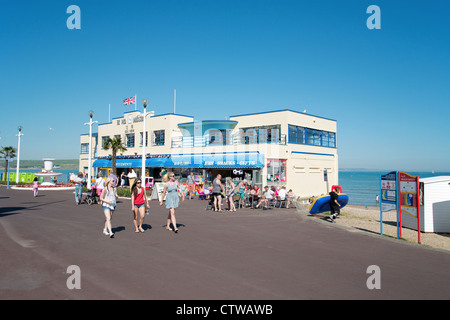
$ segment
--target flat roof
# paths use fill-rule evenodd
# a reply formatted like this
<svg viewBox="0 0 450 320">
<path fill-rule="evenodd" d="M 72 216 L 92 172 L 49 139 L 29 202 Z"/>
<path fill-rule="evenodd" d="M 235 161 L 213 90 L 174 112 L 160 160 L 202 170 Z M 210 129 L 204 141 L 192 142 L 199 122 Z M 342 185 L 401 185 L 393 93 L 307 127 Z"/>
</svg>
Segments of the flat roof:
<svg viewBox="0 0 450 320">
<path fill-rule="evenodd" d="M 239 123 L 237 122 L 239 121 L 229 120 L 201 120 L 192 122 L 181 123 L 177 125 L 181 127 L 186 127 L 193 126 L 197 124 L 206 125 L 211 124 L 215 125 L 220 124 L 228 124 L 230 125 Z"/>
<path fill-rule="evenodd" d="M 437 176 L 433 177 L 421 178 L 419 176 L 419 181 L 425 183 L 430 183 L 445 182 L 450 181 L 450 176 Z"/>
<path fill-rule="evenodd" d="M 292 112 L 300 114 L 314 117 L 323 119 L 337 122 L 337 120 L 332 119 L 314 115 L 303 112 L 298 111 L 290 109 L 279 109 L 281 110 L 265 111 L 261 112 L 244 114 L 235 115 L 229 116 L 231 117 L 235 117 L 250 116 L 254 115 L 270 113 L 281 112 Z"/>
</svg>

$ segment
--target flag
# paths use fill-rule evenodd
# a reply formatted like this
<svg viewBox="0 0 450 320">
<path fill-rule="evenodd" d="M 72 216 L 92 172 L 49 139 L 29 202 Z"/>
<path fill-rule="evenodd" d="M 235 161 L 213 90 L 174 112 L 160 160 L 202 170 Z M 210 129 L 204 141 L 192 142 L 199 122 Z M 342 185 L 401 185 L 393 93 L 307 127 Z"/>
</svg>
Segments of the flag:
<svg viewBox="0 0 450 320">
<path fill-rule="evenodd" d="M 123 104 L 125 105 L 136 104 L 136 96 L 129 98 L 123 100 Z"/>
</svg>

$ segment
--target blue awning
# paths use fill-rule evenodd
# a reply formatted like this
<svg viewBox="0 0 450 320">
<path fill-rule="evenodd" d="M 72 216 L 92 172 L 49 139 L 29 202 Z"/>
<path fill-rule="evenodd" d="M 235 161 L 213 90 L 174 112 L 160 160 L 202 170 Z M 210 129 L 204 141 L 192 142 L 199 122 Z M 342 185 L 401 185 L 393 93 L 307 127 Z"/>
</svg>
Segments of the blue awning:
<svg viewBox="0 0 450 320">
<path fill-rule="evenodd" d="M 119 168 L 128 168 L 141 167 L 142 165 L 142 160 L 140 159 L 116 159 L 116 167 Z M 112 159 L 98 159 L 94 161 L 93 166 L 93 167 L 104 168 L 111 168 L 112 166 Z"/>
<path fill-rule="evenodd" d="M 112 160 L 104 159 L 98 159 L 94 161 L 93 166 L 94 167 L 101 168 L 105 168 L 112 167 Z"/>
<path fill-rule="evenodd" d="M 238 154 L 218 154 L 206 156 L 203 159 L 203 167 L 208 168 L 260 168 L 264 167 L 264 155 L 257 153 L 242 153 Z"/>
<path fill-rule="evenodd" d="M 169 165 L 171 161 L 170 160 L 168 157 L 154 157 L 152 158 L 147 158 L 145 163 L 146 167 L 165 167 Z"/>
<path fill-rule="evenodd" d="M 192 154 L 176 155 L 161 157 L 151 157 L 146 159 L 146 167 L 186 168 L 260 168 L 264 167 L 264 155 L 257 153 L 222 153 L 218 154 Z M 131 159 L 116 159 L 116 168 L 138 168 L 142 166 L 142 160 L 138 158 Z M 102 168 L 112 168 L 112 159 L 98 159 L 93 162 L 93 167 Z"/>
<path fill-rule="evenodd" d="M 203 160 L 202 155 L 197 155 L 191 154 L 189 155 L 175 155 L 171 156 L 170 161 L 170 163 L 168 163 L 168 167 L 175 167 L 173 168 L 180 167 L 199 168 L 203 167 Z"/>
</svg>

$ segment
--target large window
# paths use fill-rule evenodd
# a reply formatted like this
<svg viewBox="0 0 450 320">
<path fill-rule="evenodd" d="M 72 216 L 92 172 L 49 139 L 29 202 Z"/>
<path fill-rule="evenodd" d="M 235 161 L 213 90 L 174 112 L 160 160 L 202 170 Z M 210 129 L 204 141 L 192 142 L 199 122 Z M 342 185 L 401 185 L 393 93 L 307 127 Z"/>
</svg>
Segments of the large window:
<svg viewBox="0 0 450 320">
<path fill-rule="evenodd" d="M 304 144 L 318 146 L 329 147 L 336 148 L 336 133 L 320 130 L 309 128 L 301 127 L 293 125 L 289 125 L 289 129 L 288 130 L 289 134 L 288 141 L 290 143 Z"/>
<path fill-rule="evenodd" d="M 267 162 L 267 182 L 271 182 L 277 184 L 284 182 L 286 182 L 286 160 L 282 159 L 268 159 Z"/>
<path fill-rule="evenodd" d="M 153 142 L 152 140 L 153 146 L 160 146 L 165 144 L 165 130 L 155 130 L 157 131 L 153 131 Z"/>
<path fill-rule="evenodd" d="M 131 148 L 135 146 L 135 134 L 133 133 L 129 134 L 126 134 L 126 147 L 130 147 Z"/>
<path fill-rule="evenodd" d="M 245 128 L 241 128 L 240 131 L 241 143 L 246 144 L 272 143 L 280 143 L 281 139 L 281 134 L 280 125 L 271 125 L 267 126 L 251 127 Z"/>
</svg>

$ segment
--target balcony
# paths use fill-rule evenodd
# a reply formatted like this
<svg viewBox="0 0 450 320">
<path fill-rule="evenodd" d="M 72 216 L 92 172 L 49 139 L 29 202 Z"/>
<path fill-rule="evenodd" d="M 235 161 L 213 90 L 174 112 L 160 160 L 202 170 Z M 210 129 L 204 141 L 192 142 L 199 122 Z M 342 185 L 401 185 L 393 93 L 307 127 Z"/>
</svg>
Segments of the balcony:
<svg viewBox="0 0 450 320">
<path fill-rule="evenodd" d="M 238 145 L 261 144 L 271 144 L 286 145 L 286 134 L 281 134 L 277 136 L 265 135 L 257 135 L 239 134 L 239 133 L 234 135 L 218 136 L 214 135 L 196 136 L 195 137 L 189 136 L 174 137 L 171 141 L 171 148 L 185 148 L 200 147 L 215 146 Z"/>
</svg>

